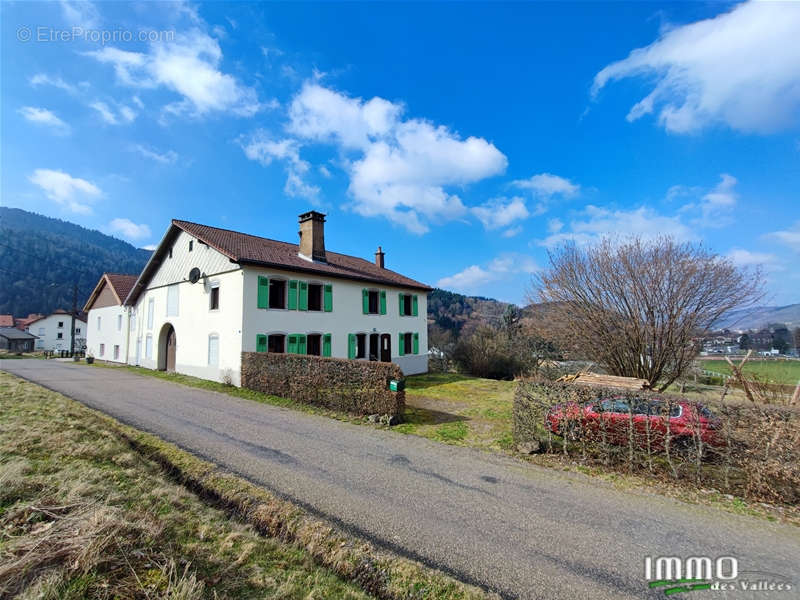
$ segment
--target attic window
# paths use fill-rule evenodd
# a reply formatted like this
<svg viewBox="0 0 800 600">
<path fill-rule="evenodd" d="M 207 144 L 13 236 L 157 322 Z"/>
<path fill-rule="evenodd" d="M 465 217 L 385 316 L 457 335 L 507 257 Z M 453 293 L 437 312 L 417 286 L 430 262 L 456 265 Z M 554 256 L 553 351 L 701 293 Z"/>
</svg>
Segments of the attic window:
<svg viewBox="0 0 800 600">
<path fill-rule="evenodd" d="M 189 251 L 190 253 L 193 249 L 193 240 L 190 240 L 189 243 Z"/>
<path fill-rule="evenodd" d="M 171 259 L 173 256 L 173 250 L 170 246 L 169 251 L 169 258 Z"/>
</svg>

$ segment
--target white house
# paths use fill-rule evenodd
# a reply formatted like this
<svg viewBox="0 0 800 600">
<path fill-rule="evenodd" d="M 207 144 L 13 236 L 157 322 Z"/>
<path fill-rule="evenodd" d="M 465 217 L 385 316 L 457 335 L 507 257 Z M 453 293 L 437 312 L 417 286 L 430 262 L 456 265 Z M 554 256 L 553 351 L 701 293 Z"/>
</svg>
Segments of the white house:
<svg viewBox="0 0 800 600">
<path fill-rule="evenodd" d="M 73 318 L 67 311 L 59 309 L 53 313 L 30 322 L 24 330 L 38 337 L 35 343 L 35 350 L 59 351 L 71 349 L 72 323 Z M 79 314 L 75 319 L 75 340 L 74 351 L 84 350 L 86 343 L 86 321 L 84 316 Z"/>
<path fill-rule="evenodd" d="M 287 243 L 175 219 L 123 302 L 129 316 L 127 362 L 153 369 L 169 370 L 213 380 L 240 383 L 241 351 L 294 353 L 396 363 L 407 375 L 428 371 L 427 332 L 427 297 L 430 287 L 386 268 L 380 246 L 373 261 L 327 251 L 324 242 L 325 215 L 312 211 L 300 215 L 300 244 Z M 89 346 L 98 357 L 101 334 L 89 329 Z M 96 303 L 90 307 L 90 322 L 101 315 L 101 328 L 106 325 Z"/>
<path fill-rule="evenodd" d="M 130 307 L 124 305 L 125 300 L 137 279 L 137 275 L 105 273 L 100 279 L 84 307 L 84 311 L 88 314 L 87 323 L 87 353 L 101 360 L 124 363 L 128 363 L 130 330 L 135 327 L 135 318 Z"/>
</svg>

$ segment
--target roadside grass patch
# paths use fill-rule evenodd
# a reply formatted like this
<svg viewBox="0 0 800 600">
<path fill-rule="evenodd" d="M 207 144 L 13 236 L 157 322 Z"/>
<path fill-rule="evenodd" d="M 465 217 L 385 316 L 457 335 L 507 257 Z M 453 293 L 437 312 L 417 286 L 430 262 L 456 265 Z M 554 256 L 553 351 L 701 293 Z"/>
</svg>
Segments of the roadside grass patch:
<svg viewBox="0 0 800 600">
<path fill-rule="evenodd" d="M 468 426 L 463 422 L 455 422 L 441 425 L 435 429 L 435 435 L 436 439 L 446 442 L 458 442 L 465 439 L 468 433 Z"/>
</svg>

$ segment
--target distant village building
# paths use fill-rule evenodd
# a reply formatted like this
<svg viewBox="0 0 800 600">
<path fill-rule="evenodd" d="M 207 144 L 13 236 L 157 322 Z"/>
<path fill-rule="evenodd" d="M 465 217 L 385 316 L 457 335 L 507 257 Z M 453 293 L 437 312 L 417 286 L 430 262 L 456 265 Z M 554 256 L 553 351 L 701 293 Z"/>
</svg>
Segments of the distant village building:
<svg viewBox="0 0 800 600">
<path fill-rule="evenodd" d="M 36 336 L 13 327 L 0 327 L 0 348 L 12 352 L 32 352 L 34 349 L 34 344 L 36 340 Z"/>
<path fill-rule="evenodd" d="M 37 337 L 35 350 L 54 351 L 71 350 L 72 323 L 73 317 L 66 310 L 58 309 L 49 315 L 43 316 L 28 323 L 25 330 Z M 79 313 L 75 320 L 75 351 L 84 351 L 86 344 L 86 317 L 84 313 Z"/>
<path fill-rule="evenodd" d="M 85 307 L 89 314 L 88 349 L 98 358 L 187 374 L 211 380 L 240 383 L 242 352 L 294 353 L 355 360 L 395 362 L 407 375 L 428 372 L 427 295 L 431 287 L 385 268 L 385 254 L 379 246 L 374 262 L 326 250 L 324 238 L 325 215 L 312 210 L 299 216 L 300 244 L 292 244 L 175 219 L 125 299 L 120 291 L 130 280 L 117 284 L 111 276 L 104 275 Z M 110 331 L 105 328 L 111 314 Z"/>
</svg>

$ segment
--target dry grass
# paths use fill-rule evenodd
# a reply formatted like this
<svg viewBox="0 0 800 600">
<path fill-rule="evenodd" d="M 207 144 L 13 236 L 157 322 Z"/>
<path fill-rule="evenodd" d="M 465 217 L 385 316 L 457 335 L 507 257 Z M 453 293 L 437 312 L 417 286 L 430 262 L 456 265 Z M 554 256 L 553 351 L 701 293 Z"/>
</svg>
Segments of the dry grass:
<svg viewBox="0 0 800 600">
<path fill-rule="evenodd" d="M 122 425 L 56 393 L 0 372 L 0 598 L 165 598 L 187 600 L 230 597 L 321 598 L 483 598 L 484 594 L 410 561 L 379 553 L 367 544 L 345 536 L 293 506 L 154 437 Z"/>
</svg>

